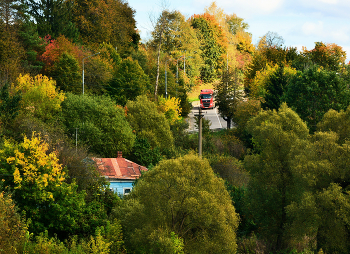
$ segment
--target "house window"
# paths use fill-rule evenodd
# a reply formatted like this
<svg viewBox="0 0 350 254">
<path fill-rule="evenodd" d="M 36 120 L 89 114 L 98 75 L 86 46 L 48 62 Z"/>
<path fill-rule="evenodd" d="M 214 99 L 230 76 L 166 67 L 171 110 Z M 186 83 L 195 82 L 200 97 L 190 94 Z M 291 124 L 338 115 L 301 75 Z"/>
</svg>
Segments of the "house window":
<svg viewBox="0 0 350 254">
<path fill-rule="evenodd" d="M 132 188 L 123 188 L 123 195 L 127 195 L 130 194 Z"/>
</svg>

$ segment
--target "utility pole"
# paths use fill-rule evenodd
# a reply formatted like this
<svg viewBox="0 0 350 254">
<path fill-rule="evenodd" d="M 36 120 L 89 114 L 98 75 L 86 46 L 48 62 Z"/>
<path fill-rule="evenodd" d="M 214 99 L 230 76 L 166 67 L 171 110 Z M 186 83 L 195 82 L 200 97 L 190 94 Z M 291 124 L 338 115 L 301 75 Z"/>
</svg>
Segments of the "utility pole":
<svg viewBox="0 0 350 254">
<path fill-rule="evenodd" d="M 166 60 L 165 63 L 165 99 L 167 99 L 167 61 L 169 60 Z"/>
<path fill-rule="evenodd" d="M 177 68 L 176 69 L 176 85 L 177 83 L 176 88 L 176 96 L 177 98 L 178 88 L 178 60 L 182 58 L 183 57 L 185 56 L 183 55 L 179 57 L 176 61 Z M 185 59 L 184 61 L 184 68 L 185 66 Z"/>
<path fill-rule="evenodd" d="M 77 154 L 77 149 L 78 135 L 78 128 L 76 128 L 76 134 L 75 132 L 76 142 L 76 152 Z"/>
<path fill-rule="evenodd" d="M 84 96 L 84 60 L 93 56 L 100 54 L 100 52 L 99 52 L 97 53 L 96 53 L 92 55 L 88 56 L 84 58 L 83 57 L 82 64 L 82 93 Z"/>
<path fill-rule="evenodd" d="M 202 110 L 200 106 L 199 107 L 199 114 L 194 116 L 197 116 L 199 121 L 198 130 L 198 149 L 199 157 L 202 157 L 202 119 L 204 115 L 202 114 Z"/>
</svg>

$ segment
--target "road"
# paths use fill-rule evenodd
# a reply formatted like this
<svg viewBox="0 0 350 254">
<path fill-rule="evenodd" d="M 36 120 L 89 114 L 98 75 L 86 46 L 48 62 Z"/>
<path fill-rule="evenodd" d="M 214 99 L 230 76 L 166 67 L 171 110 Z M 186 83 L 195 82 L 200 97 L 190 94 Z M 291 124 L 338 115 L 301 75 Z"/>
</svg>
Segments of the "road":
<svg viewBox="0 0 350 254">
<path fill-rule="evenodd" d="M 211 124 L 210 129 L 212 130 L 216 130 L 226 128 L 227 124 L 225 120 L 220 116 L 216 108 L 208 110 L 202 110 L 202 112 L 204 116 L 204 118 L 211 121 Z M 195 127 L 195 120 L 194 115 L 198 115 L 199 111 L 199 101 L 195 102 L 192 103 L 193 107 L 190 114 L 189 115 L 189 131 L 199 131 Z"/>
</svg>

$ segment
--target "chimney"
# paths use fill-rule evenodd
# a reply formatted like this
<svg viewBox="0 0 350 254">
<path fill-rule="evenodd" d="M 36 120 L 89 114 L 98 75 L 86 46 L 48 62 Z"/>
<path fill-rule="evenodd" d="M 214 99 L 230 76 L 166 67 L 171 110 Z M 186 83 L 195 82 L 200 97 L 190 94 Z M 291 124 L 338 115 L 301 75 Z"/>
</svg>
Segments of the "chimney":
<svg viewBox="0 0 350 254">
<path fill-rule="evenodd" d="M 117 155 L 118 153 L 117 158 L 122 158 L 122 151 L 118 151 Z"/>
</svg>

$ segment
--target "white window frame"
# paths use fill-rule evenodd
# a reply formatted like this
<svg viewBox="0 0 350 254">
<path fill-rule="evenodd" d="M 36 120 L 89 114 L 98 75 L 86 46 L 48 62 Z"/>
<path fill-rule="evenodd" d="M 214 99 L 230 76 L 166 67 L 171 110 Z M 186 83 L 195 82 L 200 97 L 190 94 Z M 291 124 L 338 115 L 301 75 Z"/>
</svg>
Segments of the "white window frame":
<svg viewBox="0 0 350 254">
<path fill-rule="evenodd" d="M 123 187 L 123 195 L 129 195 L 132 190 L 132 188 L 130 187 Z M 129 190 L 129 192 L 127 193 L 124 192 L 127 190 Z"/>
</svg>

